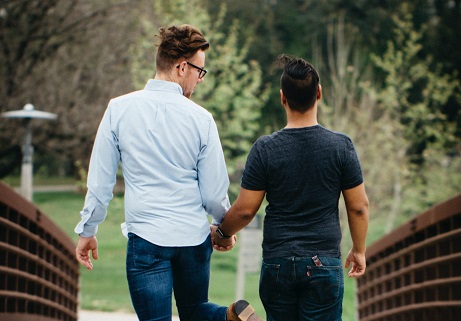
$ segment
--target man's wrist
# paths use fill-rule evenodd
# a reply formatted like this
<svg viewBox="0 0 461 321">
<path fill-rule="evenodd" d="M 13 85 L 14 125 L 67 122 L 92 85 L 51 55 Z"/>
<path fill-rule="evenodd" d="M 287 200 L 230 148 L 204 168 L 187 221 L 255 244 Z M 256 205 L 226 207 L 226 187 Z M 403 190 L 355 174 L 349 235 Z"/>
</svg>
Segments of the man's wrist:
<svg viewBox="0 0 461 321">
<path fill-rule="evenodd" d="M 216 232 L 221 239 L 228 239 L 232 237 L 226 234 L 221 230 L 221 229 L 219 225 L 216 231 Z"/>
</svg>

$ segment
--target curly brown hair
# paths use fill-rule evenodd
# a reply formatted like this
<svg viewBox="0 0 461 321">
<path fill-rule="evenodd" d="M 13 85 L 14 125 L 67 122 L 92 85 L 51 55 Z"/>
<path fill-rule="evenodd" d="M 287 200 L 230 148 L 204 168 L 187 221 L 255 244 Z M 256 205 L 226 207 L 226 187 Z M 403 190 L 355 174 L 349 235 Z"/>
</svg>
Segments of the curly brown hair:
<svg viewBox="0 0 461 321">
<path fill-rule="evenodd" d="M 180 58 L 188 59 L 196 54 L 197 51 L 201 50 L 205 51 L 209 48 L 209 44 L 201 32 L 197 28 L 190 25 L 185 24 L 180 26 L 171 26 L 167 28 L 159 28 L 159 35 L 155 36 L 160 39 L 156 60 L 157 69 L 160 71 L 168 71 Z"/>
</svg>

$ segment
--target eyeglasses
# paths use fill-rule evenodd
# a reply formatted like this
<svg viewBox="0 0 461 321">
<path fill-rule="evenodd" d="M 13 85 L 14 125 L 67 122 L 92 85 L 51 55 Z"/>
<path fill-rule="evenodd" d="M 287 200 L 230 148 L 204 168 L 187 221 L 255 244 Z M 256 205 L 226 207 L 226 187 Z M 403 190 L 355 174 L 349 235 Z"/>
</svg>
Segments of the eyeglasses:
<svg viewBox="0 0 461 321">
<path fill-rule="evenodd" d="M 195 69 L 199 70 L 199 74 L 198 78 L 201 79 L 207 74 L 207 70 L 198 66 L 195 65 L 191 63 L 186 61 L 186 63 L 194 68 L 197 68 Z M 178 68 L 179 68 L 179 64 L 178 66 L 175 67 Z"/>
<path fill-rule="evenodd" d="M 199 70 L 199 79 L 201 79 L 207 74 L 207 70 L 203 68 L 197 66 L 189 62 L 187 62 L 187 64 Z"/>
</svg>

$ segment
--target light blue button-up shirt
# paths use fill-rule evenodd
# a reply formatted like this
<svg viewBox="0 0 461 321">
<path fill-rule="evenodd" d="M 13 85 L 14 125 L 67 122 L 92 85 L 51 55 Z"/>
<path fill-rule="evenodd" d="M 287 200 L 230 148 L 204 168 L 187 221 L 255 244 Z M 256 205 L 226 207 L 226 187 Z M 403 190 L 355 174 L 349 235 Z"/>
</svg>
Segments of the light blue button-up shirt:
<svg viewBox="0 0 461 321">
<path fill-rule="evenodd" d="M 220 223 L 230 206 L 227 194 L 229 183 L 224 157 L 215 122 L 211 114 L 203 108 L 182 95 L 182 89 L 177 83 L 150 79 L 144 89 L 111 100 L 99 126 L 92 152 L 89 169 L 87 185 L 88 189 L 80 221 L 74 231 L 84 237 L 96 235 L 98 225 L 106 218 L 108 205 L 113 196 L 112 192 L 116 181 L 116 172 L 121 162 L 125 185 L 125 217 L 127 231 L 135 234 L 155 244 L 162 246 L 191 246 L 201 244 L 210 233 L 208 215 L 212 215 L 212 224 Z"/>
</svg>

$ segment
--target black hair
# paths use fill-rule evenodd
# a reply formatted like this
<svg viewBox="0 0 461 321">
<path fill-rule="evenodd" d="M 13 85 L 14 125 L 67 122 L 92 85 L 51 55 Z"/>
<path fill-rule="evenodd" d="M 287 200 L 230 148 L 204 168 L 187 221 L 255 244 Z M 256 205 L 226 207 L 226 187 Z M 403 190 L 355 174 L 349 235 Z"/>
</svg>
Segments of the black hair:
<svg viewBox="0 0 461 321">
<path fill-rule="evenodd" d="M 319 83 L 319 75 L 313 66 L 304 59 L 283 54 L 277 57 L 276 62 L 279 69 L 284 69 L 280 79 L 280 86 L 287 100 L 289 107 L 293 110 L 304 112 L 310 108 L 313 107 L 317 98 L 317 91 Z"/>
</svg>

